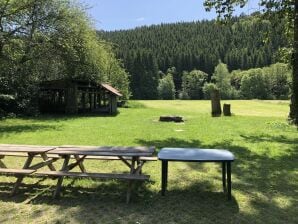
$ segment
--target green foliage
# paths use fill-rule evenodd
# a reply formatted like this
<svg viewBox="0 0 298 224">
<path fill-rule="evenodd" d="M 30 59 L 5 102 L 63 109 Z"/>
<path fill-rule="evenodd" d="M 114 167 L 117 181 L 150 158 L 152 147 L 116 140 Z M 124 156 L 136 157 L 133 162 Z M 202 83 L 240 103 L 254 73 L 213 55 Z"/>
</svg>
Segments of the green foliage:
<svg viewBox="0 0 298 224">
<path fill-rule="evenodd" d="M 262 71 L 262 69 L 249 69 L 243 76 L 241 82 L 241 93 L 245 99 L 267 99 L 270 97 L 269 84 L 268 80 L 264 75 Z"/>
<path fill-rule="evenodd" d="M 124 70 L 113 54 L 109 45 L 103 41 L 99 41 L 98 37 L 83 9 L 79 4 L 69 0 L 47 0 L 41 1 L 31 0 L 7 1 L 1 0 L 0 9 L 0 28 L 2 38 L 0 42 L 0 93 L 13 95 L 17 103 L 17 110 L 22 113 L 27 113 L 31 114 L 36 112 L 37 102 L 38 85 L 42 80 L 65 79 L 77 79 L 104 82 L 117 83 L 127 99 L 129 97 L 128 82 L 128 75 Z"/>
<path fill-rule="evenodd" d="M 191 99 L 202 99 L 204 98 L 203 91 L 203 87 L 206 82 L 207 82 L 208 76 L 209 75 L 204 72 L 199 70 L 194 70 L 189 73 L 185 71 L 182 77 L 182 92 L 180 95 L 182 99 L 186 99 L 188 97 Z"/>
<path fill-rule="evenodd" d="M 170 73 L 166 75 L 166 76 L 159 80 L 158 91 L 158 93 L 159 99 L 170 100 L 176 99 L 175 98 L 175 87 L 173 79 L 173 77 Z"/>
<path fill-rule="evenodd" d="M 274 99 L 289 99 L 290 91 L 291 70 L 290 70 L 288 65 L 287 64 L 277 63 L 278 64 L 274 64 L 269 67 L 267 67 L 263 68 L 263 72 L 266 77 L 269 81 L 269 86 L 270 90 L 269 90 L 271 94 Z"/>
<path fill-rule="evenodd" d="M 204 98 L 206 99 L 210 99 L 211 97 L 211 93 L 215 90 L 219 90 L 216 84 L 212 83 L 205 83 L 203 87 Z"/>
<path fill-rule="evenodd" d="M 228 70 L 227 65 L 223 63 L 220 61 L 218 65 L 215 68 L 214 75 L 213 73 L 212 79 L 214 79 L 219 90 L 222 99 L 231 99 L 238 98 L 235 96 L 236 92 L 232 86 L 231 83 L 231 75 Z"/>
</svg>

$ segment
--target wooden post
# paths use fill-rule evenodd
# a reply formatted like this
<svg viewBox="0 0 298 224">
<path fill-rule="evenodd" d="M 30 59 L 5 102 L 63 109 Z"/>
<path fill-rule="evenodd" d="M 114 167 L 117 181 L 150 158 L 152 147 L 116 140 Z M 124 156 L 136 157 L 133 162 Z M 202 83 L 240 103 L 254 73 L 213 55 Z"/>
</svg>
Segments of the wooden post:
<svg viewBox="0 0 298 224">
<path fill-rule="evenodd" d="M 223 112 L 224 116 L 231 116 L 231 105 L 229 104 L 224 104 L 223 107 Z"/>
<path fill-rule="evenodd" d="M 84 113 L 86 109 L 86 103 L 85 92 L 82 92 L 82 107 Z"/>
<path fill-rule="evenodd" d="M 213 90 L 211 93 L 211 103 L 212 111 L 211 113 L 213 117 L 220 116 L 221 116 L 222 110 L 221 111 L 220 97 L 219 90 Z"/>
<path fill-rule="evenodd" d="M 68 114 L 73 114 L 78 112 L 77 99 L 77 85 L 73 83 L 69 83 L 67 86 L 66 92 L 65 107 L 65 112 Z"/>
<path fill-rule="evenodd" d="M 98 107 L 101 107 L 101 95 L 99 93 L 97 97 L 98 99 Z"/>
<path fill-rule="evenodd" d="M 92 111 L 92 94 L 93 93 L 89 92 L 89 110 Z"/>
<path fill-rule="evenodd" d="M 92 97 L 94 97 L 93 101 L 94 105 L 94 109 L 97 109 L 97 92 L 94 92 L 94 96 Z"/>
</svg>

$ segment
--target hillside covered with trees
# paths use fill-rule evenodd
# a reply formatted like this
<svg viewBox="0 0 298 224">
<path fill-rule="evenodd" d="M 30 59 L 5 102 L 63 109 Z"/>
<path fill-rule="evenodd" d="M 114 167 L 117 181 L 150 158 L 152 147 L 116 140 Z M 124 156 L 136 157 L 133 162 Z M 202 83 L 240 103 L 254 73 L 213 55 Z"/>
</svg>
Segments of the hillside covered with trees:
<svg viewBox="0 0 298 224">
<path fill-rule="evenodd" d="M 130 85 L 132 93 L 132 97 L 136 99 L 155 99 L 159 98 L 158 88 L 160 79 L 169 73 L 172 74 L 176 93 L 176 98 L 183 90 L 183 73 L 195 70 L 199 70 L 207 75 L 205 80 L 210 81 L 215 68 L 219 61 L 227 65 L 229 71 L 238 70 L 247 70 L 253 68 L 260 68 L 268 66 L 277 62 L 279 49 L 287 46 L 287 38 L 284 37 L 283 32 L 284 26 L 283 22 L 278 22 L 273 26 L 271 22 L 267 20 L 262 20 L 254 16 L 240 16 L 242 17 L 233 18 L 232 22 L 226 25 L 219 24 L 215 21 L 201 21 L 188 23 L 184 22 L 173 24 L 164 24 L 138 28 L 131 30 L 124 30 L 109 32 L 98 32 L 99 36 L 113 43 L 117 53 L 117 57 L 123 60 L 125 67 L 130 74 Z"/>
</svg>

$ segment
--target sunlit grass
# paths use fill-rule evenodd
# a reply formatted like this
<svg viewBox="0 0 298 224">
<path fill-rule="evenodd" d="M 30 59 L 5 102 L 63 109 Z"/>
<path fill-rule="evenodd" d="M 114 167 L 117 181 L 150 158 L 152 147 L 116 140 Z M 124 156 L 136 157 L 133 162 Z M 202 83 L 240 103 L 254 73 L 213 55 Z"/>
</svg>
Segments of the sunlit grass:
<svg viewBox="0 0 298 224">
<path fill-rule="evenodd" d="M 0 143 L 51 145 L 155 145 L 159 149 L 166 146 L 183 147 L 224 148 L 231 150 L 237 158 L 233 165 L 233 199 L 230 203 L 222 192 L 220 168 L 219 164 L 169 163 L 169 191 L 166 197 L 160 197 L 160 162 L 145 163 L 144 172 L 151 175 L 151 181 L 140 186 L 129 205 L 125 204 L 126 183 L 115 181 L 94 181 L 86 179 L 79 180 L 65 179 L 63 197 L 59 200 L 53 200 L 51 194 L 57 181 L 49 179 L 41 180 L 37 185 L 31 185 L 40 179 L 26 178 L 23 193 L 15 197 L 10 197 L 6 194 L 12 187 L 13 177 L 0 177 L 0 222 L 29 223 L 47 222 L 95 223 L 243 223 L 297 223 L 298 205 L 298 168 L 298 140 L 297 129 L 287 124 L 288 101 L 226 101 L 232 105 L 232 117 L 211 118 L 210 113 L 210 101 L 176 101 L 137 101 L 129 103 L 129 108 L 121 108 L 118 116 L 43 116 L 36 118 L 23 118 L 0 120 Z M 85 165 L 89 171 L 111 172 L 128 170 L 121 162 L 87 161 Z M 186 123 L 162 123 L 157 121 L 160 115 L 182 115 Z M 20 167 L 23 161 L 19 159 L 9 158 L 4 161 L 12 167 Z M 62 165 L 58 162 L 57 167 Z"/>
</svg>

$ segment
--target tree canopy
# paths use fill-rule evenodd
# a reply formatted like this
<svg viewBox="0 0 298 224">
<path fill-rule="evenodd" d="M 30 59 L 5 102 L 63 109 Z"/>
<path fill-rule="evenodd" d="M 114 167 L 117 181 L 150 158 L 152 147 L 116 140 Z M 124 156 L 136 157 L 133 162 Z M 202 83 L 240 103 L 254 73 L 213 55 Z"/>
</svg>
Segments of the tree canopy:
<svg viewBox="0 0 298 224">
<path fill-rule="evenodd" d="M 7 94 L 12 96 L 16 101 L 19 112 L 26 112 L 30 113 L 36 109 L 38 86 L 39 82 L 46 80 L 61 79 L 80 79 L 103 82 L 108 82 L 121 90 L 127 98 L 129 96 L 128 83 L 128 75 L 123 68 L 122 65 L 116 58 L 112 51 L 112 47 L 105 41 L 99 39 L 91 23 L 84 10 L 83 6 L 70 0 L 0 0 L 0 94 Z"/>
</svg>

